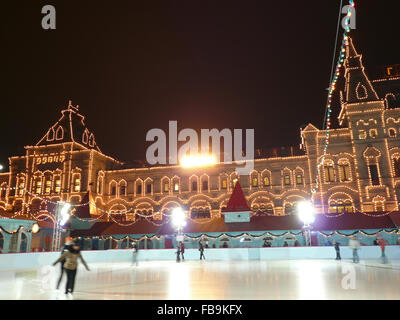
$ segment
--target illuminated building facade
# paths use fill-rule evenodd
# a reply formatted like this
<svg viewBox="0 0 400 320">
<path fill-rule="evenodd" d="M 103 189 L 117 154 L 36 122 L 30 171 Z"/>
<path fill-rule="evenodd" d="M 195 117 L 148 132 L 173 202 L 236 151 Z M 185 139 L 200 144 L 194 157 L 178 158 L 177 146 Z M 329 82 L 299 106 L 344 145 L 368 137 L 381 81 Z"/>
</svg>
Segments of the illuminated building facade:
<svg viewBox="0 0 400 320">
<path fill-rule="evenodd" d="M 238 178 L 251 209 L 259 214 L 272 214 L 277 215 L 292 214 L 296 202 L 312 198 L 318 213 L 397 211 L 400 194 L 400 119 L 399 78 L 382 79 L 371 81 L 366 75 L 361 58 L 350 39 L 345 62 L 345 86 L 341 96 L 340 128 L 331 129 L 326 158 L 319 177 L 319 187 L 316 193 L 311 193 L 317 174 L 317 164 L 321 158 L 326 132 L 310 124 L 301 130 L 301 153 L 295 156 L 273 157 L 254 159 L 254 171 L 248 176 L 236 176 L 235 165 L 221 163 L 206 167 L 186 168 L 179 166 L 158 166 L 142 168 L 124 168 L 121 162 L 102 153 L 96 143 L 94 134 L 87 129 L 78 108 L 70 103 L 60 118 L 34 146 L 26 146 L 26 155 L 9 158 L 10 171 L 0 174 L 0 215 L 11 217 L 30 214 L 37 218 L 52 210 L 58 200 L 79 204 L 88 191 L 90 196 L 90 215 L 105 221 L 113 220 L 118 222 L 133 221 L 144 216 L 151 216 L 153 220 L 161 220 L 174 206 L 180 206 L 189 212 L 191 218 L 198 219 L 218 216 L 227 204 L 235 182 Z"/>
</svg>

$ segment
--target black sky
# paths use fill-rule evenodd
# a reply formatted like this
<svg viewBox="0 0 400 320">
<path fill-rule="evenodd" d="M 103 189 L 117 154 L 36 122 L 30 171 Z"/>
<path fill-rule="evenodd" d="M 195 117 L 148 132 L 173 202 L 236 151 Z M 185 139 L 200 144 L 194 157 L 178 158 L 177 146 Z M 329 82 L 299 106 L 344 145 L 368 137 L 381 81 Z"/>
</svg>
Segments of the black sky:
<svg viewBox="0 0 400 320">
<path fill-rule="evenodd" d="M 30 1 L 10 1 L 1 5 L 0 53 L 1 71 L 0 163 L 8 165 L 7 157 L 24 154 L 23 146 L 35 144 L 59 117 L 61 109 L 67 105 L 69 99 L 78 104 L 90 130 L 94 131 L 98 145 L 106 153 L 124 161 L 144 158 L 146 148 L 145 135 L 152 128 L 167 128 L 169 120 L 177 120 L 180 128 L 255 128 L 255 146 L 264 147 L 299 144 L 299 127 L 311 122 L 318 127 L 322 127 L 335 36 L 339 1 L 325 1 L 205 0 L 95 1 Z M 395 1 L 378 1 L 356 0 L 357 29 L 351 32 L 357 49 L 363 54 L 367 72 L 372 78 L 381 65 L 400 63 L 399 29 L 398 25 L 399 9 Z M 42 30 L 41 25 L 41 7 L 46 4 L 55 5 L 57 15 L 56 30 Z M 333 116 L 339 113 L 336 105 Z"/>
</svg>

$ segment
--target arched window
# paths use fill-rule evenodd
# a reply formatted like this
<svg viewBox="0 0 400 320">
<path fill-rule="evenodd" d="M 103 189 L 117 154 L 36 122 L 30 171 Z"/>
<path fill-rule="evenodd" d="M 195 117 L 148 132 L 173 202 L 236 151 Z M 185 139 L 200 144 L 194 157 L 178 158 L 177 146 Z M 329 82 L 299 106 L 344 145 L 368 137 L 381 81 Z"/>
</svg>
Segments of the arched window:
<svg viewBox="0 0 400 320">
<path fill-rule="evenodd" d="M 51 177 L 46 176 L 45 179 L 45 194 L 50 194 L 51 192 L 51 183 L 52 185 Z"/>
<path fill-rule="evenodd" d="M 76 174 L 75 176 L 74 174 L 73 183 L 73 191 L 76 192 L 80 192 L 81 190 L 81 182 L 80 175 Z"/>
<path fill-rule="evenodd" d="M 343 162 L 338 165 L 339 171 L 339 175 L 342 182 L 350 181 L 350 167 L 349 163 Z"/>
<path fill-rule="evenodd" d="M 34 186 L 34 192 L 37 194 L 41 194 L 42 190 L 42 181 L 41 177 L 39 177 L 35 179 Z"/>
<path fill-rule="evenodd" d="M 299 174 L 296 174 L 296 185 L 302 185 L 303 183 L 303 175 L 301 173 L 297 173 Z"/>
<path fill-rule="evenodd" d="M 151 182 L 147 182 L 146 185 L 146 194 L 148 194 L 148 195 L 152 193 L 152 184 Z"/>
<path fill-rule="evenodd" d="M 291 185 L 291 179 L 289 174 L 285 174 L 284 177 L 284 185 L 289 186 L 287 185 Z"/>
<path fill-rule="evenodd" d="M 209 186 L 208 181 L 208 177 L 207 175 L 203 175 L 201 178 L 201 191 L 204 192 L 208 192 Z"/>
<path fill-rule="evenodd" d="M 390 128 L 389 127 L 388 132 L 389 137 L 396 137 L 397 133 L 395 129 L 394 128 Z"/>
<path fill-rule="evenodd" d="M 55 179 L 55 193 L 60 193 L 61 189 L 61 178 L 60 176 L 56 176 Z"/>
<path fill-rule="evenodd" d="M 126 184 L 122 184 L 121 186 L 120 184 L 120 195 L 122 196 L 126 196 Z"/>
<path fill-rule="evenodd" d="M 264 186 L 270 186 L 270 178 L 267 176 L 266 175 L 263 179 Z"/>
<path fill-rule="evenodd" d="M 59 126 L 56 131 L 56 140 L 62 140 L 64 136 L 64 129 L 60 126 Z"/>
<path fill-rule="evenodd" d="M 334 170 L 333 163 L 328 163 L 324 165 L 324 170 L 325 182 L 334 182 L 335 180 L 335 174 Z"/>
<path fill-rule="evenodd" d="M 115 196 L 117 191 L 117 185 L 116 181 L 112 181 L 110 184 L 110 194 L 113 196 Z"/>
<path fill-rule="evenodd" d="M 221 182 L 221 189 L 227 189 L 227 178 L 223 178 Z"/>
</svg>

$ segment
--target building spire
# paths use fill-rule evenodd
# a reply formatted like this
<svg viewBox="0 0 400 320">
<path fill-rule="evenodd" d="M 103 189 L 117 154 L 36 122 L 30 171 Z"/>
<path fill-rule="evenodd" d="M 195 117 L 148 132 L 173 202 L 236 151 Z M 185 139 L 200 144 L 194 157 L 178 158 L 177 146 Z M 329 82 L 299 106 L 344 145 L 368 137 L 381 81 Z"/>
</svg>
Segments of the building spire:
<svg viewBox="0 0 400 320">
<path fill-rule="evenodd" d="M 365 69 L 362 60 L 362 55 L 357 52 L 353 43 L 352 39 L 348 36 L 348 45 L 346 49 L 346 58 L 344 62 L 345 70 L 345 77 L 346 81 L 345 90 L 345 96 L 344 103 L 353 103 L 371 101 L 378 101 L 379 98 L 371 82 L 365 72 Z"/>
</svg>

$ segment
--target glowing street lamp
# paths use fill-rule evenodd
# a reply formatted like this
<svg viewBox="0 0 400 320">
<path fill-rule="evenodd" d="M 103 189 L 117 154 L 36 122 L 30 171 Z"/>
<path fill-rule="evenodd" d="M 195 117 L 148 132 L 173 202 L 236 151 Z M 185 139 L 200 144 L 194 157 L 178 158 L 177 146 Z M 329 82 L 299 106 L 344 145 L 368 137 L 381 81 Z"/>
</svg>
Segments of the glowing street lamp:
<svg viewBox="0 0 400 320">
<path fill-rule="evenodd" d="M 66 222 L 67 222 L 70 217 L 69 208 L 70 210 L 71 205 L 68 203 L 64 203 L 60 211 L 60 215 L 59 218 L 60 218 L 59 222 L 60 226 L 64 226 Z"/>
<path fill-rule="evenodd" d="M 312 227 L 311 225 L 315 220 L 315 210 L 311 202 L 312 201 L 302 201 L 297 204 L 297 209 L 298 215 L 300 219 L 303 223 L 304 224 L 303 228 L 305 233 L 306 242 L 306 246 L 311 246 L 311 231 Z"/>
<path fill-rule="evenodd" d="M 4 167 L 1 163 L 0 166 L 0 171 L 4 169 Z"/>
<path fill-rule="evenodd" d="M 63 232 L 62 228 L 70 218 L 70 210 L 71 206 L 70 203 L 66 203 L 59 201 L 57 206 L 55 219 L 53 232 L 52 245 L 52 251 L 59 251 L 61 239 L 61 232 Z"/>
<path fill-rule="evenodd" d="M 182 208 L 181 207 L 177 207 L 173 209 L 171 219 L 172 217 L 172 224 L 177 230 L 177 241 L 183 241 L 183 228 L 186 224 L 186 217 L 184 212 Z"/>
</svg>

